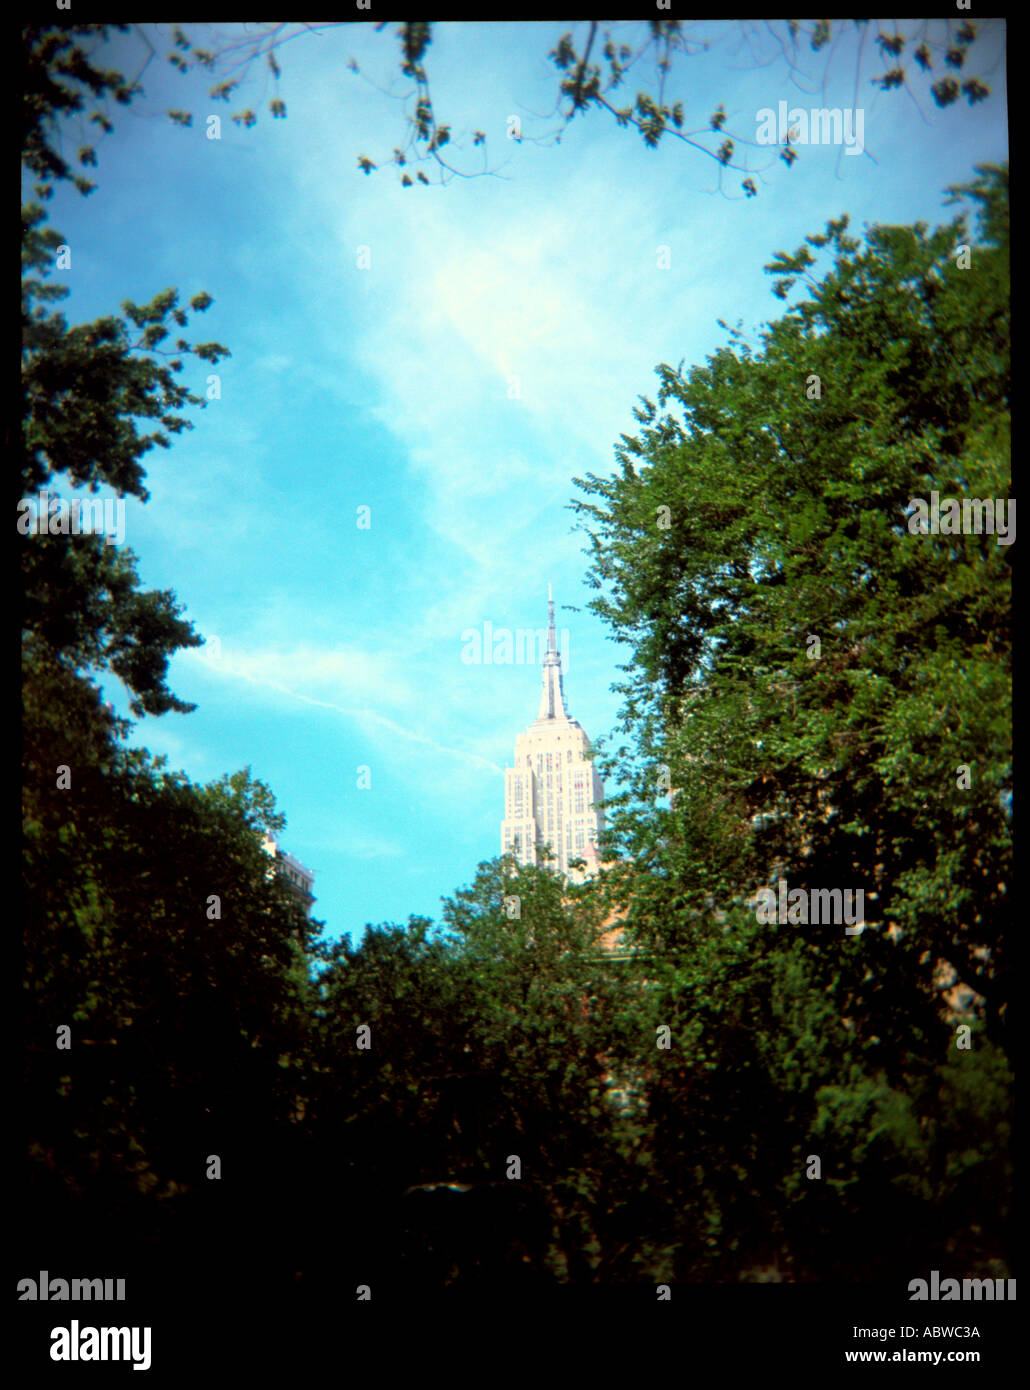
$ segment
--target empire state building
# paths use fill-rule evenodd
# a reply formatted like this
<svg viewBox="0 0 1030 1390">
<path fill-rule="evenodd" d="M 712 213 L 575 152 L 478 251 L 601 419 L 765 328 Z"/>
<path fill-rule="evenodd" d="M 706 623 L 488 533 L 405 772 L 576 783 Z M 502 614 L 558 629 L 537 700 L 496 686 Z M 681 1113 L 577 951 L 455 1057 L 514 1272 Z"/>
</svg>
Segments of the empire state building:
<svg viewBox="0 0 1030 1390">
<path fill-rule="evenodd" d="M 548 845 L 555 861 L 547 861 L 570 882 L 579 883 L 596 872 L 599 862 L 597 843 L 604 826 L 603 782 L 589 757 L 590 744 L 584 729 L 566 712 L 560 653 L 557 646 L 553 602 L 549 585 L 547 647 L 543 662 L 543 685 L 538 717 L 515 741 L 514 767 L 505 772 L 505 815 L 501 829 L 501 854 L 513 854 L 520 863 L 536 865 L 540 848 Z M 569 863 L 578 859 L 586 860 L 586 869 L 570 870 Z"/>
</svg>

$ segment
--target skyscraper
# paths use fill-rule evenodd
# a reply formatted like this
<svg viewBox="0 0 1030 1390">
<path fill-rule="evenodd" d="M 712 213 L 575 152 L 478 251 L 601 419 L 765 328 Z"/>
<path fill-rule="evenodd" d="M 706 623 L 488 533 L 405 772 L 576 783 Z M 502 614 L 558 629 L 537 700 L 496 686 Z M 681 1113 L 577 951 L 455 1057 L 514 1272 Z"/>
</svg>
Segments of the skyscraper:
<svg viewBox="0 0 1030 1390">
<path fill-rule="evenodd" d="M 263 843 L 263 848 L 273 862 L 269 872 L 278 872 L 287 880 L 294 894 L 303 906 L 306 916 L 310 918 L 311 908 L 315 900 L 312 891 L 314 880 L 314 874 L 292 855 L 282 850 L 274 839 L 266 833 Z"/>
<path fill-rule="evenodd" d="M 599 862 L 597 843 L 604 826 L 603 783 L 589 758 L 590 744 L 584 729 L 566 711 L 560 652 L 557 646 L 553 602 L 549 584 L 547 646 L 543 661 L 543 686 L 538 717 L 515 741 L 514 767 L 505 772 L 505 815 L 501 829 L 501 853 L 513 853 L 520 863 L 536 864 L 540 847 L 548 846 L 557 861 L 551 864 L 571 882 L 581 882 L 597 870 Z M 585 870 L 569 870 L 569 862 L 578 859 L 587 860 Z"/>
</svg>

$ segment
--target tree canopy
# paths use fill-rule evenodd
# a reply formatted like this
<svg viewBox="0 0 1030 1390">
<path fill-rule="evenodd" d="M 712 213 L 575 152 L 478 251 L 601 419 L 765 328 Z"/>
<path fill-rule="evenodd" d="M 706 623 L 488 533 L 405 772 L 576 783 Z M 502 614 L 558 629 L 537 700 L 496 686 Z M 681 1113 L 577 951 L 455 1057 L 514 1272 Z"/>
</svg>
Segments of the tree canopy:
<svg viewBox="0 0 1030 1390">
<path fill-rule="evenodd" d="M 986 167 L 953 194 L 977 207 L 977 238 L 962 215 L 943 228 L 872 226 L 860 242 L 841 218 L 768 266 L 781 298 L 802 278 L 805 292 L 753 347 L 738 329 L 706 363 L 688 370 L 661 365 L 658 398 L 637 408 L 642 433 L 618 446 L 619 473 L 579 480 L 587 499 L 574 502 L 589 537 L 594 608 L 633 649 L 623 687 L 624 772 L 634 786 L 614 820 L 613 839 L 633 864 L 622 881 L 627 920 L 660 960 L 660 1006 L 687 1054 L 657 1082 L 655 1138 L 670 1165 L 681 1152 L 711 1181 L 694 1193 L 718 1231 L 744 1232 L 766 1230 L 771 1248 L 815 1258 L 809 1239 L 835 1221 L 863 1235 L 841 1260 L 876 1268 L 875 1245 L 899 1214 L 928 1238 L 945 1209 L 957 1223 L 975 1188 L 1003 1192 L 1007 1018 L 1011 986 L 1010 534 L 924 534 L 912 526 L 913 499 L 950 496 L 1007 501 L 1010 490 L 1007 171 Z M 864 930 L 756 922 L 756 893 L 783 880 L 802 891 L 851 885 L 865 895 Z M 930 1153 L 965 1124 L 979 1137 L 960 1164 Z M 804 1155 L 823 1155 L 823 1186 L 802 1179 Z M 769 1199 L 770 1185 L 784 1195 L 782 1230 Z M 1002 1198 L 991 1219 L 994 1240 L 1004 1227 Z M 833 258 L 817 280 L 816 252 Z"/>
<path fill-rule="evenodd" d="M 120 679 L 133 716 L 189 712 L 166 684 L 170 656 L 201 641 L 171 591 L 143 591 L 133 554 L 96 536 L 39 527 L 21 534 L 25 1081 L 20 1122 L 30 1234 L 19 1254 L 83 1270 L 82 1251 L 132 1247 L 168 1280 L 204 1246 L 230 1251 L 237 1280 L 259 1287 L 434 1288 L 777 1278 L 854 1281 L 894 1277 L 900 1228 L 913 1266 L 1000 1275 L 1009 1271 L 1011 902 L 1009 217 L 1007 168 L 983 166 L 950 196 L 974 209 L 941 226 L 873 226 L 853 237 L 844 215 L 767 264 L 784 311 L 752 344 L 737 327 L 703 365 L 659 366 L 657 399 L 639 403 L 640 434 L 620 440 L 614 476 L 577 479 L 596 613 L 629 645 L 617 766 L 630 791 L 608 809 L 611 860 L 598 879 L 570 888 L 549 868 L 493 859 L 444 903 L 440 922 L 371 923 L 360 942 L 326 941 L 276 873 L 262 843 L 285 824 L 272 792 L 246 768 L 200 786 L 128 741 L 100 682 Z M 22 494 L 79 487 L 146 501 L 144 456 L 179 433 L 203 398 L 181 384 L 189 358 L 216 364 L 227 349 L 181 337 L 208 295 L 181 309 L 175 289 L 86 325 L 68 325 L 49 277 L 62 243 L 43 206 L 55 181 L 80 178 L 54 143 L 55 120 L 93 95 L 134 100 L 139 82 L 95 67 L 82 43 L 94 30 L 27 29 L 26 169 L 37 185 L 23 212 Z M 786 883 L 796 892 L 862 892 L 861 929 L 759 914 L 760 894 Z M 608 42 L 599 26 L 560 66 L 573 114 L 605 93 L 589 44 Z M 979 527 L 923 525 L 932 498 L 976 502 Z M 430 38 L 407 26 L 413 80 Z M 614 959 L 601 944 L 616 917 L 628 946 Z M 673 53 L 679 31 L 653 33 Z M 212 1181 L 213 1158 L 233 1181 Z"/>
<path fill-rule="evenodd" d="M 711 111 L 698 111 L 688 96 L 691 65 L 701 55 L 729 49 L 732 67 L 773 68 L 801 92 L 820 93 L 838 61 L 850 64 L 857 105 L 868 90 L 903 93 L 921 110 L 979 103 L 991 97 L 990 84 L 973 71 L 983 26 L 966 15 L 949 19 L 915 21 L 905 30 L 896 22 L 823 20 L 734 21 L 715 30 L 705 22 L 658 18 L 636 21 L 587 21 L 563 30 L 560 24 L 546 57 L 556 76 L 552 110 L 515 114 L 506 122 L 505 139 L 557 146 L 574 119 L 596 115 L 637 133 L 646 147 L 672 142 L 717 166 L 720 188 L 727 196 L 756 197 L 763 173 L 779 159 L 789 168 L 803 153 L 804 140 L 791 130 L 779 132 L 770 149 L 757 140 L 755 130 L 732 127 L 723 101 Z M 103 135 L 111 129 L 110 100 L 125 104 L 143 91 L 142 80 L 152 61 L 164 59 L 184 74 L 196 71 L 212 78 L 207 98 L 220 103 L 244 102 L 229 118 L 243 129 L 256 125 L 263 106 L 274 120 L 287 118 L 284 48 L 296 40 L 348 29 L 348 22 L 249 24 L 230 34 L 213 27 L 174 27 L 166 51 L 142 26 L 133 26 L 141 58 L 133 78 L 94 66 L 96 43 L 112 31 L 128 32 L 130 26 L 71 26 L 60 35 L 45 29 L 27 30 L 30 58 L 25 127 L 29 166 L 45 180 L 73 177 L 85 191 L 93 185 L 73 169 L 46 133 L 53 112 L 83 111 L 87 100 L 95 104 L 88 118 Z M 430 55 L 435 25 L 424 20 L 394 25 L 398 51 L 393 79 L 371 77 L 351 56 L 345 68 L 393 101 L 402 111 L 398 140 L 389 156 L 360 154 L 357 163 L 364 174 L 391 167 L 403 187 L 448 183 L 455 178 L 474 178 L 500 172 L 485 115 L 479 128 L 461 132 L 437 108 L 430 81 Z M 166 111 L 174 125 L 191 127 L 194 112 L 176 107 Z M 96 165 L 96 143 L 81 145 L 77 157 L 82 166 Z M 373 25 L 377 34 L 391 27 L 384 20 Z"/>
</svg>

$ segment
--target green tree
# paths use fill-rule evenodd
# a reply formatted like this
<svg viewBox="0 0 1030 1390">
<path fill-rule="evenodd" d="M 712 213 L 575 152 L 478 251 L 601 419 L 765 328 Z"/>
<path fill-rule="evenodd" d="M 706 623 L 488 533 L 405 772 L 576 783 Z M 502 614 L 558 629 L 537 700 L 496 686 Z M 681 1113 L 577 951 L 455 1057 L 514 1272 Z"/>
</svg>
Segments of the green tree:
<svg viewBox="0 0 1030 1390">
<path fill-rule="evenodd" d="M 615 818 L 614 838 L 632 862 L 627 918 L 660 960 L 657 995 L 679 1037 L 699 1035 L 699 1051 L 664 1072 L 652 1091 L 660 1167 L 668 1162 L 711 1215 L 712 1231 L 681 1232 L 681 1270 L 713 1266 L 729 1272 L 743 1232 L 765 1232 L 766 1251 L 800 1250 L 814 1193 L 838 1195 L 818 1220 L 862 1234 L 853 1268 L 877 1269 L 876 1241 L 900 1211 L 934 1250 L 968 1220 L 968 1207 L 916 1183 L 919 1147 L 905 1140 L 906 1123 L 954 1133 L 932 1116 L 952 1106 L 935 1079 L 956 1045 L 949 990 L 960 982 L 972 992 L 976 1046 L 948 1065 L 1003 1076 L 1010 975 L 1010 703 L 1009 550 L 995 534 L 914 534 L 912 498 L 1009 497 L 1008 256 L 1007 172 L 983 167 L 970 184 L 950 191 L 978 207 L 979 236 L 972 238 L 963 215 L 944 227 L 870 227 L 861 245 L 841 219 L 768 267 L 783 298 L 801 276 L 808 293 L 767 329 L 757 350 L 732 330 L 730 344 L 687 373 L 663 365 L 657 406 L 645 400 L 637 413 L 643 432 L 617 449 L 622 471 L 610 480 L 589 475 L 577 506 L 590 538 L 595 609 L 632 645 L 622 726 L 633 746 L 627 773 L 634 789 Z M 842 1075 L 852 1114 L 912 1114 L 877 1131 L 895 1143 L 889 1203 L 879 1199 L 874 1146 L 834 1148 L 834 1186 L 799 1183 L 799 1164 L 833 1129 Z M 862 889 L 866 927 L 858 937 L 824 926 L 758 924 L 755 892 L 782 879 L 793 889 Z M 1005 1086 L 991 1082 L 993 1138 L 980 1175 L 1004 1169 Z M 1004 1194 L 996 1189 L 976 1221 L 1000 1250 Z M 669 770 L 671 806 L 658 805 L 659 770 Z M 834 259 L 819 281 L 809 271 L 824 250 Z M 739 1170 L 739 1183 L 727 1198 L 727 1174 Z"/>
<path fill-rule="evenodd" d="M 140 93 L 139 83 L 93 64 L 91 50 L 106 41 L 108 26 L 73 26 L 60 30 L 30 26 L 24 30 L 25 70 L 22 162 L 26 177 L 34 179 L 35 198 L 22 208 L 22 417 L 19 528 L 27 538 L 21 547 L 23 640 L 27 665 L 46 668 L 58 663 L 85 678 L 110 669 L 128 689 L 133 715 L 190 709 L 166 688 L 168 656 L 200 641 L 169 591 L 140 591 L 133 553 L 114 549 L 95 535 L 51 535 L 48 515 L 35 517 L 27 504 L 46 488 L 45 511 L 67 488 L 110 489 L 119 497 L 148 498 L 142 459 L 152 447 L 170 448 L 170 436 L 193 427 L 182 408 L 206 403 L 179 380 L 188 357 L 215 364 L 229 351 L 217 342 L 192 343 L 182 335 L 192 313 L 204 312 L 213 301 L 201 291 L 184 310 L 174 289 L 163 290 L 146 306 L 126 301 L 120 314 L 73 326 L 53 306 L 69 293 L 52 279 L 64 240 L 47 222 L 44 204 L 57 182 L 71 180 L 85 195 L 92 191 L 61 152 L 63 119 L 108 96 L 126 105 Z M 85 147 L 78 152 L 80 165 L 96 164 L 95 150 Z M 89 118 L 103 127 L 111 124 L 98 109 Z"/>
<path fill-rule="evenodd" d="M 473 1287 L 480 1279 L 530 1283 L 616 1277 L 630 1267 L 634 1165 L 628 1128 L 606 1096 L 605 1070 L 617 1073 L 637 1038 L 632 1019 L 635 988 L 609 971 L 598 945 L 600 905 L 591 893 L 567 889 L 552 871 L 497 860 L 481 866 L 474 883 L 445 902 L 442 932 L 419 918 L 402 927 L 371 928 L 356 949 L 344 943 L 325 949 L 310 1118 L 318 1143 L 318 1173 L 338 1176 L 328 1229 L 348 1231 L 358 1269 L 373 1270 L 382 1285 Z M 509 1172 L 513 1156 L 522 1164 L 518 1179 Z"/>
<path fill-rule="evenodd" d="M 317 933 L 272 867 L 251 820 L 253 804 L 272 807 L 267 788 L 240 773 L 228 798 L 225 782 L 201 789 L 138 750 L 122 752 L 94 777 L 80 777 L 77 763 L 69 787 L 57 793 L 64 810 L 30 801 L 25 870 L 26 1145 L 30 1156 L 29 1187 L 40 1230 L 61 1251 L 97 1239 L 156 1241 L 172 1272 L 175 1252 L 188 1256 L 191 1240 L 220 1234 L 240 1251 L 262 1241 L 254 1256 L 265 1269 L 277 1242 L 253 1226 L 258 1203 L 270 1220 L 286 1194 L 261 1195 L 275 1166 L 292 1164 L 302 1112 L 310 1001 L 306 951 Z M 222 1185 L 208 1180 L 208 1156 L 217 1155 L 232 1181 Z M 58 1028 L 70 1027 L 70 1047 L 55 1049 Z"/>
<path fill-rule="evenodd" d="M 28 29 L 23 164 L 40 200 L 23 207 L 23 414 L 20 456 L 24 937 L 23 1018 L 25 1077 L 21 1122 L 26 1154 L 29 1240 L 59 1264 L 81 1268 L 83 1249 L 152 1246 L 153 1257 L 184 1254 L 202 1233 L 254 1258 L 254 1269 L 269 1268 L 275 1246 L 254 1220 L 271 1169 L 291 1166 L 301 1117 L 310 997 L 306 951 L 317 932 L 271 869 L 261 831 L 281 826 L 270 791 L 244 772 L 202 789 L 122 741 L 130 726 L 104 700 L 100 681 L 111 674 L 123 682 L 133 716 L 191 710 L 166 685 L 169 656 L 200 641 L 171 591 L 143 591 L 132 554 L 90 534 L 64 534 L 43 506 L 37 527 L 30 504 L 42 488 L 55 497 L 70 486 L 147 500 L 143 456 L 189 425 L 181 410 L 204 402 L 178 381 L 188 355 L 215 364 L 227 351 L 216 343 L 165 342 L 212 302 L 201 293 L 183 310 L 173 289 L 89 324 L 72 326 L 52 307 L 68 290 L 51 282 L 62 237 L 47 224 L 43 205 L 57 180 L 72 179 L 84 194 L 90 191 L 59 152 L 61 117 L 106 92 L 127 103 L 139 88 L 91 63 L 82 43 L 106 32 L 73 26 L 66 31 Z M 208 1180 L 208 1155 L 218 1155 L 234 1179 L 225 1187 Z M 294 1190 L 296 1170 L 272 1186 L 278 1195 Z M 273 1217 L 283 1195 L 261 1208 Z"/>
<path fill-rule="evenodd" d="M 970 71 L 981 27 L 968 18 L 915 21 L 905 31 L 896 23 L 824 20 L 738 21 L 716 28 L 703 22 L 656 18 L 649 21 L 588 21 L 565 30 L 557 23 L 553 44 L 545 56 L 556 72 L 553 110 L 527 119 L 508 137 L 556 146 L 573 120 L 594 115 L 636 132 L 647 148 L 672 141 L 715 165 L 724 192 L 729 172 L 743 175 L 736 196 L 756 197 L 761 173 L 779 158 L 789 167 L 804 154 L 788 133 L 781 144 L 766 151 L 756 146 L 754 129 L 733 129 L 722 102 L 712 111 L 698 111 L 688 98 L 691 68 L 722 45 L 730 48 L 727 67 L 739 67 L 741 53 L 755 66 L 786 74 L 794 86 L 814 93 L 825 86 L 835 59 L 852 64 L 855 93 L 904 91 L 917 106 L 949 107 L 963 99 L 971 106 L 990 96 L 990 85 Z M 365 174 L 391 166 L 403 187 L 495 174 L 486 129 L 456 132 L 452 122 L 438 114 L 428 71 L 434 26 L 422 20 L 397 24 L 399 84 L 367 77 L 352 57 L 346 67 L 403 108 L 403 135 L 388 157 L 360 155 L 357 163 Z M 182 73 L 196 71 L 213 80 L 207 98 L 218 102 L 243 101 L 229 118 L 240 127 L 254 127 L 262 104 L 274 119 L 286 118 L 282 50 L 298 38 L 344 28 L 343 23 L 278 23 L 225 32 L 205 25 L 198 38 L 175 27 L 165 58 Z M 90 60 L 101 44 L 89 45 L 85 28 L 71 31 L 76 39 L 32 30 L 33 54 L 59 43 L 72 52 L 61 60 L 60 109 L 80 110 L 81 87 L 88 86 L 98 103 L 90 118 L 104 131 L 110 128 L 106 97 L 125 102 L 141 88 L 142 77 L 159 52 L 146 28 L 134 27 L 141 59 L 133 81 L 94 67 Z M 178 126 L 192 126 L 192 111 L 171 108 L 166 115 Z M 95 146 L 85 145 L 78 154 L 83 163 L 96 163 Z M 41 150 L 40 166 L 51 169 L 54 151 Z"/>
</svg>

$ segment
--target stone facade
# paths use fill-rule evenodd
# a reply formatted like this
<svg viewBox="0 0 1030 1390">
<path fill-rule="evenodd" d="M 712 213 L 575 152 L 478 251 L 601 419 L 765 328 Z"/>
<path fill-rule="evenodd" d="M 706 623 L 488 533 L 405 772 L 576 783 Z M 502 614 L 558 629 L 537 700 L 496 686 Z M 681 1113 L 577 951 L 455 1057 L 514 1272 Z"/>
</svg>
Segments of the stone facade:
<svg viewBox="0 0 1030 1390">
<path fill-rule="evenodd" d="M 515 740 L 514 766 L 505 772 L 505 814 L 501 829 L 501 853 L 513 853 L 520 863 L 539 863 L 539 849 L 547 845 L 557 861 L 552 865 L 570 882 L 579 883 L 596 872 L 599 862 L 597 844 L 604 825 L 603 782 L 590 759 L 591 744 L 581 725 L 567 714 L 561 666 L 554 621 L 554 606 L 549 587 L 548 644 L 543 663 L 543 685 L 539 712 L 535 721 Z M 585 869 L 569 869 L 570 862 L 579 859 L 587 861 Z"/>
</svg>

